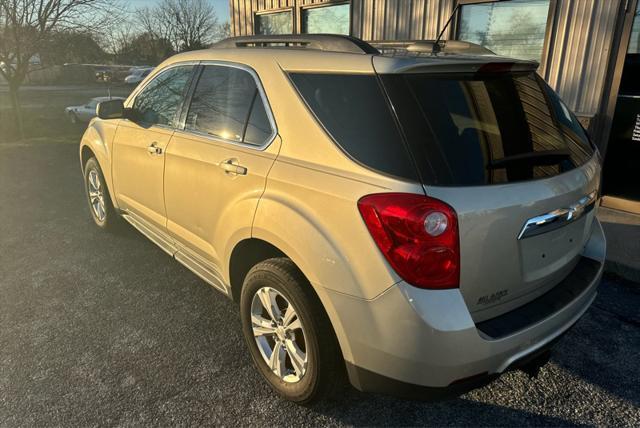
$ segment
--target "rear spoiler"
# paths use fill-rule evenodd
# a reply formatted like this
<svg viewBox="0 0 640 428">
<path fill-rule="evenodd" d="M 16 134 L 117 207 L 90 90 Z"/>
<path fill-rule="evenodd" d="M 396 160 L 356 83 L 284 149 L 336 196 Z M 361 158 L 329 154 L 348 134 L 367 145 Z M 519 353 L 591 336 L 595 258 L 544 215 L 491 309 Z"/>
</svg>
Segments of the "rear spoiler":
<svg viewBox="0 0 640 428">
<path fill-rule="evenodd" d="M 386 41 L 385 40 L 368 42 L 382 53 L 388 53 L 398 54 L 405 50 L 408 54 L 425 53 L 431 53 L 436 54 L 441 52 L 451 54 L 480 55 L 487 55 L 496 56 L 494 52 L 478 44 L 466 41 L 454 40 L 441 40 L 437 42 L 433 40 L 412 40 Z"/>
<path fill-rule="evenodd" d="M 449 55 L 443 54 L 424 57 L 401 57 L 373 56 L 373 66 L 378 74 L 426 73 L 431 74 L 482 74 L 535 72 L 540 64 L 535 61 L 527 61 L 494 56 Z"/>
</svg>

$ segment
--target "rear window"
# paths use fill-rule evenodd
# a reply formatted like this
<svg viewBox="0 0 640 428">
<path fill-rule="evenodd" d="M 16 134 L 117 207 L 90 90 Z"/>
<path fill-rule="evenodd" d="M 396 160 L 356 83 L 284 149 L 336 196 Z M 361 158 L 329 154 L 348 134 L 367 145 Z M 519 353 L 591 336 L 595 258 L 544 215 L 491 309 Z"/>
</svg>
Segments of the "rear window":
<svg viewBox="0 0 640 428">
<path fill-rule="evenodd" d="M 351 157 L 358 162 L 383 173 L 411 180 L 418 180 L 415 168 L 379 82 L 378 77 L 371 75 L 317 74 L 295 73 L 290 77 L 303 98 L 320 123 L 337 144 Z"/>
<path fill-rule="evenodd" d="M 476 185 L 504 183 L 550 177 L 573 169 L 585 163 L 593 155 L 593 149 L 577 119 L 542 79 L 532 73 L 518 76 L 503 74 L 462 77 L 435 77 L 423 74 L 387 75 L 381 76 L 424 180 L 427 184 L 448 185 Z"/>
<path fill-rule="evenodd" d="M 469 76 L 459 75 L 404 74 L 384 75 L 306 74 L 291 74 L 292 80 L 312 112 L 339 146 L 357 162 L 384 173 L 433 185 L 469 186 L 506 183 L 551 177 L 583 165 L 593 154 L 593 149 L 580 123 L 549 86 L 534 73 L 523 75 L 500 73 Z"/>
</svg>

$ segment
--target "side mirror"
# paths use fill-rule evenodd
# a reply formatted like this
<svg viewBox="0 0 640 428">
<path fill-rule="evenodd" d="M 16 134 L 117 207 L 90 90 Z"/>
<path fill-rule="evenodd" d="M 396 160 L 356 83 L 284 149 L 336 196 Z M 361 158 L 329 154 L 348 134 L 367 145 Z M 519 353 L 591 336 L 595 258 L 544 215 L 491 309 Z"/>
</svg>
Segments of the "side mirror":
<svg viewBox="0 0 640 428">
<path fill-rule="evenodd" d="M 116 99 L 98 103 L 97 108 L 97 116 L 101 119 L 117 119 L 125 117 L 125 110 L 123 100 Z"/>
</svg>

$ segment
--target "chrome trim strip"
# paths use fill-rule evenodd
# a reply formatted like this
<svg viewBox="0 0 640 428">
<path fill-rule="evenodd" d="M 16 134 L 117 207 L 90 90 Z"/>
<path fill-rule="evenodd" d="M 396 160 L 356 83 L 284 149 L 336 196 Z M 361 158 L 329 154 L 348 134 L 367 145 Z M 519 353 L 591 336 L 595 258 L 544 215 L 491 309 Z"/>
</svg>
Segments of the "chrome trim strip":
<svg viewBox="0 0 640 428">
<path fill-rule="evenodd" d="M 594 208 L 598 193 L 594 191 L 583 197 L 576 203 L 566 208 L 561 208 L 539 216 L 534 217 L 526 221 L 526 222 L 519 234 L 517 239 L 520 240 L 529 237 L 541 234 L 557 229 L 577 220 Z"/>
<path fill-rule="evenodd" d="M 136 229 L 159 247 L 168 254 L 173 257 L 177 250 L 176 246 L 171 242 L 170 238 L 143 219 L 130 211 L 128 211 L 122 214 L 122 217 Z"/>
<path fill-rule="evenodd" d="M 214 265 L 194 253 L 178 243 L 179 247 L 177 251 L 174 255 L 175 260 L 176 260 L 186 267 L 193 273 L 217 290 L 222 292 L 229 297 L 230 291 L 229 287 L 226 287 L 220 275 Z"/>
<path fill-rule="evenodd" d="M 192 272 L 214 288 L 230 297 L 230 287 L 226 286 L 215 266 L 181 245 L 173 243 L 170 236 L 159 230 L 144 219 L 131 211 L 124 211 L 121 216 L 136 229 L 165 252 L 186 267 Z"/>
</svg>

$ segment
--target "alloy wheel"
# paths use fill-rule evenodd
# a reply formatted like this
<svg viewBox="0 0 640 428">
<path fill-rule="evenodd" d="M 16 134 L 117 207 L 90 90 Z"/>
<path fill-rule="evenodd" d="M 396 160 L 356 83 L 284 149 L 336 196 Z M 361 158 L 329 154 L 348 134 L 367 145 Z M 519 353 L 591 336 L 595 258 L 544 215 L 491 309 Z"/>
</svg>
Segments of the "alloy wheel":
<svg viewBox="0 0 640 428">
<path fill-rule="evenodd" d="M 308 363 L 306 338 L 303 325 L 295 309 L 288 299 L 275 289 L 270 287 L 262 287 L 253 295 L 251 307 L 251 324 L 255 341 L 262 356 L 271 371 L 282 380 L 288 383 L 295 383 L 301 380 L 306 372 Z"/>
<path fill-rule="evenodd" d="M 94 169 L 91 169 L 87 177 L 87 186 L 90 205 L 94 215 L 102 223 L 106 217 L 106 212 L 103 188 L 98 172 Z"/>
</svg>

